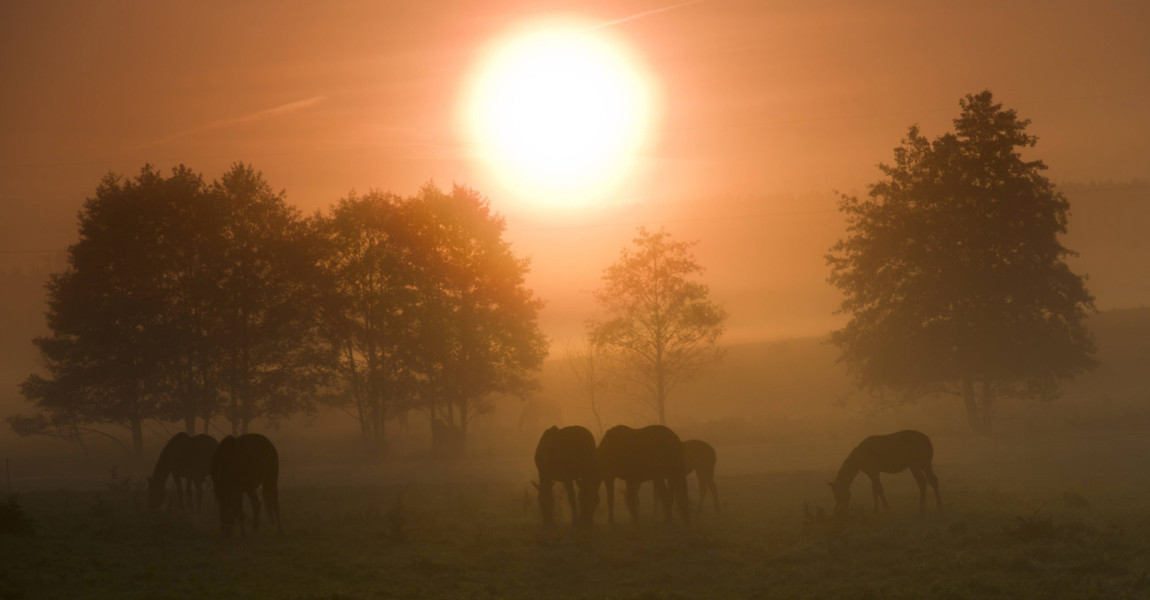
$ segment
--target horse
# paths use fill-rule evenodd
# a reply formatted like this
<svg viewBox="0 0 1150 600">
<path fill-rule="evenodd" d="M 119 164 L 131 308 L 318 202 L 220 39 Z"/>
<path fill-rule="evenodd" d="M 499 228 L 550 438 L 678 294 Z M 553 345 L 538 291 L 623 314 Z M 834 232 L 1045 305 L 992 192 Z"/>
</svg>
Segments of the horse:
<svg viewBox="0 0 1150 600">
<path fill-rule="evenodd" d="M 596 459 L 596 446 L 594 438 L 590 431 L 580 426 L 559 427 L 553 426 L 542 434 L 535 453 L 535 463 L 539 472 L 538 500 L 545 525 L 551 523 L 554 501 L 552 488 L 555 482 L 562 482 L 566 489 L 572 514 L 572 524 L 591 524 L 594 512 L 598 504 L 598 490 L 599 480 Z M 578 482 L 580 494 L 577 503 L 575 491 L 575 482 Z"/>
<path fill-rule="evenodd" d="M 682 446 L 686 474 L 696 473 L 700 490 L 699 505 L 699 512 L 701 513 L 705 496 L 709 490 L 712 496 L 712 500 L 716 515 L 720 510 L 716 484 L 714 480 L 714 473 L 717 457 L 715 450 L 711 445 L 701 440 L 693 439 L 683 441 Z"/>
<path fill-rule="evenodd" d="M 200 434 L 193 437 L 182 431 L 173 436 L 162 450 L 154 468 L 153 474 L 148 479 L 149 508 L 156 510 L 164 500 L 167 477 L 171 475 L 176 487 L 176 504 L 181 510 L 185 509 L 185 492 L 189 506 L 195 486 L 195 508 L 198 513 L 202 506 L 203 483 L 210 474 L 211 461 L 217 446 L 216 440 L 208 434 Z"/>
<path fill-rule="evenodd" d="M 643 481 L 652 480 L 658 496 L 662 499 L 667 521 L 671 522 L 673 501 L 679 504 L 683 521 L 689 522 L 689 509 L 687 501 L 686 473 L 682 445 L 677 435 L 665 426 L 657 425 L 636 429 L 621 425 L 612 428 L 605 433 L 597 450 L 597 460 L 600 474 L 606 486 L 609 523 L 614 523 L 613 509 L 614 501 L 614 479 L 619 478 L 626 480 L 626 500 L 633 521 L 637 515 L 639 489 Z"/>
<path fill-rule="evenodd" d="M 211 475 L 218 504 L 222 533 L 225 538 L 231 538 L 234 523 L 238 518 L 241 535 L 244 535 L 243 494 L 247 495 L 252 506 L 253 516 L 253 531 L 258 531 L 260 503 L 256 493 L 257 488 L 262 488 L 263 500 L 266 504 L 270 519 L 275 523 L 277 530 L 282 533 L 280 520 L 277 483 L 279 468 L 278 454 L 273 444 L 265 437 L 259 434 L 245 434 L 238 437 L 227 436 L 220 442 L 212 460 Z"/>
<path fill-rule="evenodd" d="M 892 434 L 867 437 L 855 447 L 844 461 L 834 481 L 829 484 L 836 502 L 835 517 L 840 521 L 846 518 L 849 508 L 851 483 L 859 472 L 863 472 L 871 479 L 875 513 L 879 512 L 879 501 L 888 512 L 889 507 L 879 480 L 879 473 L 897 473 L 909 468 L 917 483 L 920 491 L 920 513 L 925 514 L 926 487 L 928 482 L 933 488 L 938 508 L 943 508 L 937 478 L 932 469 L 933 447 L 929 438 L 923 433 L 912 430 L 904 430 Z"/>
</svg>

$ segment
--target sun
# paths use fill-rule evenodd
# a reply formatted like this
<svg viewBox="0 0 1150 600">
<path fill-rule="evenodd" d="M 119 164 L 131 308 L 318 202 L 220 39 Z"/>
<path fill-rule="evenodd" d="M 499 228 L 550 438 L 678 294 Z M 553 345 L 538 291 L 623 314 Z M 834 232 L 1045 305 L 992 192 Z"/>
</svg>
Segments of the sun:
<svg viewBox="0 0 1150 600">
<path fill-rule="evenodd" d="M 494 45 L 477 67 L 465 104 L 465 126 L 478 153 L 505 186 L 534 203 L 553 205 L 578 205 L 601 200 L 630 173 L 649 130 L 652 117 L 652 91 L 650 81 L 626 46 L 619 40 L 583 25 L 550 23 L 517 30 Z"/>
</svg>

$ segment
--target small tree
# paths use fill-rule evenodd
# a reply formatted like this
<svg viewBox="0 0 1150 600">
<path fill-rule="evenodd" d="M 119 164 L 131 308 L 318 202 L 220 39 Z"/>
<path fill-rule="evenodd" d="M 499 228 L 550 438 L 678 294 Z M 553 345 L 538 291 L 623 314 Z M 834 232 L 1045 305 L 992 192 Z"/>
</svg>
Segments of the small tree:
<svg viewBox="0 0 1150 600">
<path fill-rule="evenodd" d="M 1041 173 L 1047 167 L 1040 161 L 1024 161 L 1019 150 L 1035 146 L 1036 138 L 1025 133 L 1029 123 L 993 101 L 989 90 L 960 101 L 962 113 L 954 122 L 956 131 L 928 141 L 913 125 L 895 154 L 895 165 L 878 165 L 885 177 L 871 186 L 867 199 L 843 196 L 839 209 L 846 215 L 848 236 L 834 245 L 826 259 L 831 269 L 829 281 L 845 294 L 840 310 L 852 319 L 830 338 L 862 386 L 907 400 L 942 391 L 964 397 L 970 427 L 978 432 L 990 430 L 995 399 L 1008 396 L 1054 398 L 1060 380 L 1092 367 L 1094 346 L 1083 320 L 1095 307 L 1082 277 L 1072 272 L 1064 260 L 1073 254 L 1058 239 L 1066 232 L 1069 204 Z"/>
<path fill-rule="evenodd" d="M 703 271 L 689 250 L 695 243 L 674 242 L 665 230 L 653 233 L 639 227 L 634 249 L 623 248 L 619 261 L 607 268 L 603 275 L 604 287 L 595 292 L 595 296 L 608 314 L 605 321 L 591 321 L 588 325 L 591 343 L 611 349 L 623 367 L 620 372 L 634 384 L 640 398 L 655 410 L 660 424 L 666 424 L 666 400 L 675 387 L 715 361 L 721 355 L 717 342 L 724 329 L 726 311 L 710 300 L 708 286 L 690 279 Z"/>
<path fill-rule="evenodd" d="M 604 433 L 602 421 L 602 407 L 607 389 L 614 378 L 609 367 L 609 358 L 604 355 L 604 348 L 588 340 L 585 344 L 577 346 L 568 346 L 566 353 L 567 364 L 575 380 L 575 386 L 580 395 L 585 399 L 595 421 L 599 436 Z"/>
</svg>

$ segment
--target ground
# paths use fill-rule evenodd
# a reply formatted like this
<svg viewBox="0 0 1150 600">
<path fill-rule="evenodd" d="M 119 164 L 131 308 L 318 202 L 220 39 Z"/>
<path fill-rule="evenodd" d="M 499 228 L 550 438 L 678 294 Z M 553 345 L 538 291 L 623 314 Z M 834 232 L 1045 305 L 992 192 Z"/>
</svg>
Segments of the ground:
<svg viewBox="0 0 1150 600">
<path fill-rule="evenodd" d="M 603 506 L 592 531 L 542 526 L 529 482 L 507 476 L 530 466 L 529 460 L 493 466 L 485 478 L 486 458 L 467 463 L 471 478 L 409 477 L 406 483 L 389 482 L 386 473 L 431 471 L 416 464 L 387 463 L 338 475 L 284 478 L 282 535 L 267 527 L 229 541 L 221 540 L 212 500 L 198 516 L 142 509 L 139 480 L 112 476 L 101 490 L 44 490 L 19 492 L 15 502 L 34 525 L 34 535 L 0 534 L 0 598 L 276 598 L 299 599 L 424 598 L 1128 598 L 1150 598 L 1150 469 L 1144 431 L 1051 436 L 1007 444 L 975 439 L 939 452 L 936 464 L 946 505 L 940 514 L 929 501 L 926 516 L 917 513 L 918 492 L 909 473 L 884 476 L 891 512 L 875 517 L 865 477 L 855 481 L 853 523 L 840 531 L 818 517 L 818 509 L 831 509 L 827 483 L 838 464 L 816 469 L 777 470 L 778 456 L 795 448 L 720 447 L 719 488 L 723 512 L 716 516 L 708 503 L 695 523 L 667 525 L 650 515 L 650 489 L 643 490 L 641 520 L 608 527 Z M 770 451 L 775 461 L 755 460 Z"/>
</svg>

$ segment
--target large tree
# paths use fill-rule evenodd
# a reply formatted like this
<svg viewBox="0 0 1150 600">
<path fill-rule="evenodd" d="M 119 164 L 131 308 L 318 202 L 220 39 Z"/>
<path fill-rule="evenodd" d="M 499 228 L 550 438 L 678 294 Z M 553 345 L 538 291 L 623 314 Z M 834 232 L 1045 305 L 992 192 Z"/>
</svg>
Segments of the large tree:
<svg viewBox="0 0 1150 600">
<path fill-rule="evenodd" d="M 640 398 L 655 410 L 660 424 L 666 424 L 666 400 L 677 385 L 695 375 L 720 356 L 717 341 L 724 329 L 726 311 L 710 300 L 708 286 L 693 279 L 703 271 L 690 251 L 693 243 L 673 241 L 666 231 L 650 232 L 640 227 L 633 248 L 624 248 L 618 261 L 607 268 L 603 275 L 604 286 L 594 294 L 607 314 L 606 320 L 589 322 L 589 332 L 592 344 L 609 348 L 622 366 L 620 373 L 634 384 Z"/>
<path fill-rule="evenodd" d="M 177 170 L 170 181 L 147 165 L 134 180 L 108 174 L 98 186 L 95 197 L 86 201 L 80 214 L 79 241 L 69 248 L 67 268 L 50 278 L 47 318 L 51 334 L 34 340 L 44 360 L 47 376 L 33 374 L 20 387 L 25 397 L 35 403 L 39 412 L 35 417 L 17 416 L 9 421 L 19 434 L 42 433 L 50 427 L 63 437 L 75 437 L 87 426 L 106 424 L 122 426 L 130 432 L 135 454 L 143 454 L 143 422 L 158 416 L 165 397 L 159 382 L 171 349 L 166 338 L 165 310 L 168 304 L 161 282 L 164 278 L 163 266 L 147 258 L 161 253 L 162 205 L 168 194 L 182 194 L 195 185 L 188 171 Z"/>
<path fill-rule="evenodd" d="M 325 289 L 325 329 L 336 355 L 338 382 L 333 387 L 335 404 L 346 410 L 358 421 L 365 446 L 369 451 L 378 452 L 384 449 L 386 419 L 409 409 L 419 382 L 419 341 L 416 336 L 426 281 L 419 277 L 415 256 L 419 251 L 410 214 L 410 203 L 393 194 L 373 191 L 362 197 L 353 194 L 342 200 L 326 215 L 315 219 L 314 224 L 324 245 L 320 263 L 329 282 Z"/>
<path fill-rule="evenodd" d="M 255 417 L 281 418 L 308 406 L 310 389 L 319 381 L 321 345 L 316 344 L 316 261 L 298 215 L 249 166 L 238 164 L 209 187 L 201 176 L 180 165 L 167 177 L 148 165 L 133 179 L 107 175 L 80 212 L 79 241 L 68 249 L 68 266 L 48 282 L 48 336 L 36 340 L 47 374 L 33 374 L 22 385 L 22 392 L 39 409 L 36 415 L 11 418 L 13 429 L 22 434 L 45 433 L 73 439 L 98 430 L 93 425 L 121 425 L 130 432 L 136 454 L 143 450 L 143 424 L 148 420 L 182 420 L 191 434 L 200 418 L 206 431 L 210 417 L 223 411 L 233 422 L 233 430 L 244 431 Z"/>
<path fill-rule="evenodd" d="M 212 304 L 216 340 L 224 367 L 219 378 L 226 403 L 221 410 L 231 422 L 233 433 L 246 433 L 252 421 L 260 417 L 275 422 L 300 411 L 312 410 L 316 388 L 325 381 L 328 347 L 320 342 L 319 287 L 323 282 L 319 268 L 319 246 L 297 210 L 286 203 L 284 191 L 275 192 L 259 172 L 248 165 L 237 163 L 212 185 L 209 191 L 219 203 L 220 219 L 218 225 L 222 244 L 213 273 L 216 279 Z"/>
<path fill-rule="evenodd" d="M 1025 160 L 1021 152 L 1036 145 L 1037 138 L 1025 132 L 1029 123 L 994 101 L 989 91 L 964 97 L 954 131 L 928 141 L 913 125 L 895 154 L 894 165 L 879 164 L 883 178 L 871 185 L 866 199 L 844 196 L 839 206 L 847 221 L 847 237 L 835 244 L 826 258 L 831 269 L 829 281 L 845 294 L 840 310 L 852 318 L 830 338 L 860 383 L 871 391 L 906 401 L 941 392 L 962 396 L 972 430 L 989 431 L 996 398 L 1025 396 L 1048 399 L 1056 395 L 1059 381 L 1093 366 L 1094 344 L 1083 322 L 1095 306 L 1084 282 L 1064 261 L 1073 254 L 1059 239 L 1066 232 L 1069 204 L 1041 172 L 1047 168 L 1040 160 Z"/>
<path fill-rule="evenodd" d="M 447 451 L 459 452 L 470 421 L 491 410 L 493 400 L 502 395 L 524 395 L 534 385 L 533 375 L 547 355 L 547 340 L 538 327 L 537 316 L 542 304 L 524 284 L 530 261 L 517 257 L 503 236 L 506 226 L 504 219 L 491 211 L 489 202 L 475 190 L 457 185 L 448 193 L 429 183 L 410 202 L 419 252 L 411 256 L 419 272 L 420 305 L 417 328 L 423 385 L 421 393 L 435 428 L 437 419 L 461 441 Z"/>
</svg>

